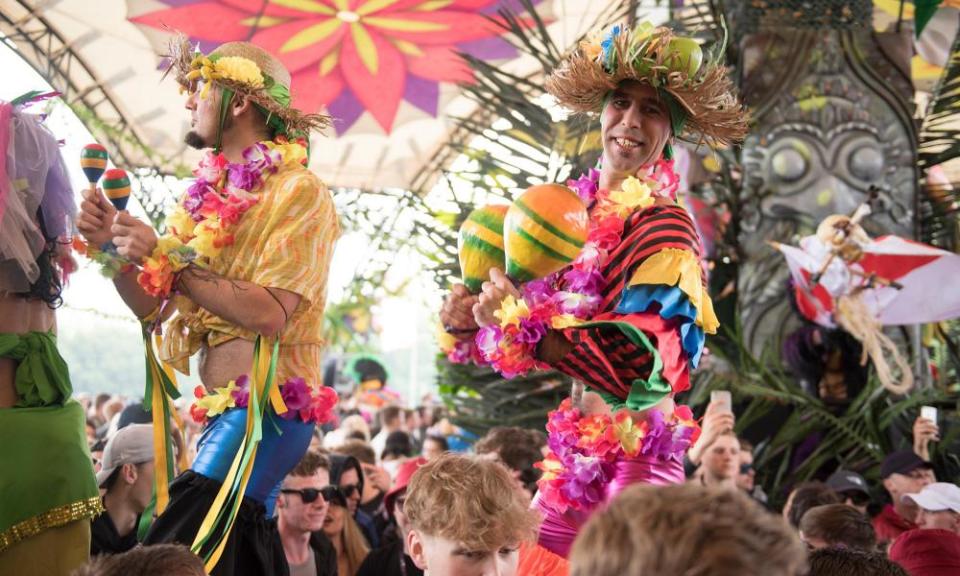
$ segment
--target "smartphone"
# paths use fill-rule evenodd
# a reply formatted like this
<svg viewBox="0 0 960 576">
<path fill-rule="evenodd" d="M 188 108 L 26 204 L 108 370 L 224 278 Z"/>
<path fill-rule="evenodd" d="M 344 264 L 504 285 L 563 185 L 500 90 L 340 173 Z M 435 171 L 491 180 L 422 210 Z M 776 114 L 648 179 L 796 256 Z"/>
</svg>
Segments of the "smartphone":
<svg viewBox="0 0 960 576">
<path fill-rule="evenodd" d="M 732 413 L 732 400 L 731 393 L 726 390 L 716 390 L 711 392 L 711 404 L 716 404 L 720 410 L 730 413 Z"/>
<path fill-rule="evenodd" d="M 921 408 L 920 415 L 922 418 L 930 420 L 935 424 L 937 424 L 937 420 L 938 414 L 936 407 L 928 406 L 922 406 Z"/>
</svg>

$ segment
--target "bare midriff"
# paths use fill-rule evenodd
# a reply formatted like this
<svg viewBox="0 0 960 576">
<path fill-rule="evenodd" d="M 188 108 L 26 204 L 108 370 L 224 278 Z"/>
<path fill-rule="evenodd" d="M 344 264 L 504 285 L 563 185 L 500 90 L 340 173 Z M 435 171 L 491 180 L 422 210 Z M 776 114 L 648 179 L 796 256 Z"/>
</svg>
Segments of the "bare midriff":
<svg viewBox="0 0 960 576">
<path fill-rule="evenodd" d="M 212 347 L 205 345 L 201 348 L 199 360 L 199 376 L 205 387 L 209 391 L 225 386 L 231 381 L 251 372 L 253 360 L 254 343 L 240 338 L 236 338 Z"/>
<path fill-rule="evenodd" d="M 599 394 L 589 391 L 585 391 L 581 400 L 580 409 L 584 415 L 601 414 L 611 415 L 611 407 L 603 399 Z M 631 411 L 631 414 L 640 421 L 644 420 L 649 412 L 653 410 L 660 410 L 666 418 L 674 413 L 675 407 L 674 399 L 670 396 L 666 396 L 662 400 L 652 407 L 641 411 Z"/>
<path fill-rule="evenodd" d="M 7 334 L 25 334 L 29 332 L 41 332 L 56 331 L 56 320 L 54 312 L 44 301 L 33 299 L 28 299 L 15 295 L 0 293 L 0 333 Z M 0 358 L 0 408 L 8 408 L 14 406 L 17 400 L 15 386 L 15 373 L 19 362 L 9 358 Z"/>
</svg>

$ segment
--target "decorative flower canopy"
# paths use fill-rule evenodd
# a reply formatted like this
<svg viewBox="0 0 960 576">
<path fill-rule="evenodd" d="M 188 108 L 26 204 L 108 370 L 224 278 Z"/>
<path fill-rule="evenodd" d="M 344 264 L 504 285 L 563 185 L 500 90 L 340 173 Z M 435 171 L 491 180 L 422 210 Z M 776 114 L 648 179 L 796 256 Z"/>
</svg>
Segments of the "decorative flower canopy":
<svg viewBox="0 0 960 576">
<path fill-rule="evenodd" d="M 392 131 L 402 100 L 435 117 L 438 113 L 439 83 L 471 82 L 474 77 L 457 53 L 462 51 L 484 59 L 511 57 L 516 54 L 500 36 L 504 31 L 489 19 L 501 5 L 518 3 L 504 0 L 161 0 L 165 7 L 130 18 L 135 23 L 162 29 L 172 28 L 184 32 L 206 52 L 223 42 L 249 40 L 276 55 L 291 72 L 295 107 L 313 113 L 324 107 L 339 121 L 335 126 L 340 134 L 349 129 L 366 110 L 386 133 Z"/>
</svg>

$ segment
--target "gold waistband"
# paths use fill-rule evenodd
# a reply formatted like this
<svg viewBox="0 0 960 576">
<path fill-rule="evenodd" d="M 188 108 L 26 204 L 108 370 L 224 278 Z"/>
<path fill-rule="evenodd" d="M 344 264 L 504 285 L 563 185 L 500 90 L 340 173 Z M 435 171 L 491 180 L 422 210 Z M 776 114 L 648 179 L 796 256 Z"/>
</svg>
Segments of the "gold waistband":
<svg viewBox="0 0 960 576">
<path fill-rule="evenodd" d="M 0 533 L 0 552 L 17 543 L 32 537 L 48 529 L 59 527 L 74 521 L 92 518 L 105 512 L 101 498 L 97 496 L 58 507 L 18 523 Z"/>
</svg>

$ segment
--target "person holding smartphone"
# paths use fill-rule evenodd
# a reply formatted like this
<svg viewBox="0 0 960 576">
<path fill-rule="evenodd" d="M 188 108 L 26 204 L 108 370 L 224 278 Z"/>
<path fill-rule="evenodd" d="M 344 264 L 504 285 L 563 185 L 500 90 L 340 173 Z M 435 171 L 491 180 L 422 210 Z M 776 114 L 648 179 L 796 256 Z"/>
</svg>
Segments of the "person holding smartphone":
<svg viewBox="0 0 960 576">
<path fill-rule="evenodd" d="M 920 414 L 913 424 L 913 448 L 915 453 L 922 459 L 927 462 L 931 462 L 930 443 L 940 441 L 939 428 L 937 424 L 937 408 L 930 406 L 922 406 Z"/>
<path fill-rule="evenodd" d="M 685 472 L 688 477 L 693 476 L 697 469 L 701 464 L 704 452 L 722 435 L 732 433 L 736 421 L 732 409 L 732 400 L 729 391 L 713 391 L 711 395 L 711 400 L 707 407 L 701 423 L 701 433 L 699 437 L 687 453 L 685 461 Z"/>
</svg>

